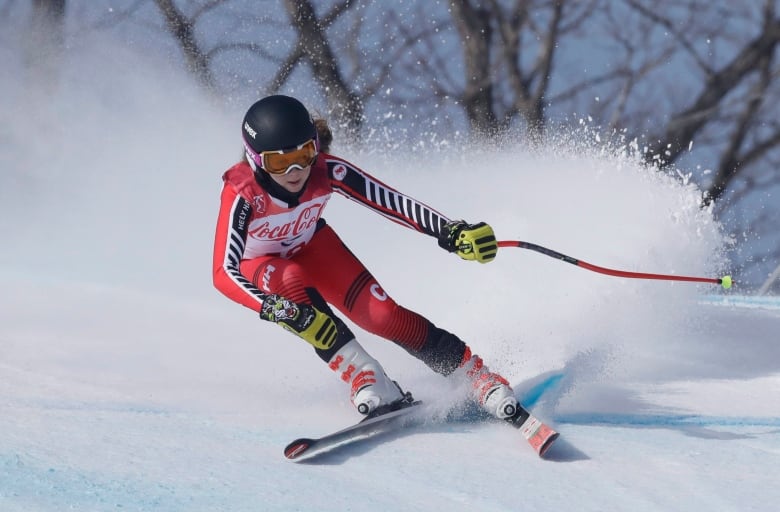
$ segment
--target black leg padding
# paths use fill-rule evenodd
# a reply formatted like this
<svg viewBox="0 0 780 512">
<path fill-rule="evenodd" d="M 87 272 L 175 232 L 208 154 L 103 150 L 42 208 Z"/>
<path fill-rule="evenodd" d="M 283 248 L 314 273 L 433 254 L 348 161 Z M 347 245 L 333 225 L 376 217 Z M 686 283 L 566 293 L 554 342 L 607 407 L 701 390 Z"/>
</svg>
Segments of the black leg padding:
<svg viewBox="0 0 780 512">
<path fill-rule="evenodd" d="M 466 344 L 459 338 L 455 335 L 445 330 L 439 328 L 429 322 L 428 332 L 425 343 L 419 351 L 409 352 L 422 361 L 434 371 L 446 376 L 450 374 L 460 366 L 466 349 Z"/>
</svg>

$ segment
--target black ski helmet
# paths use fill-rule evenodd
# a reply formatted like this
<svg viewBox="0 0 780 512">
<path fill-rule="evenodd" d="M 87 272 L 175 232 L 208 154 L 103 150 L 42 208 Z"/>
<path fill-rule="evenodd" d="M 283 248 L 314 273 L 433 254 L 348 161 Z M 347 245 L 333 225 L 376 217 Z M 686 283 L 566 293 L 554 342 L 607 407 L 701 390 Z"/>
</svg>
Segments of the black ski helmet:
<svg viewBox="0 0 780 512">
<path fill-rule="evenodd" d="M 317 140 L 317 133 L 312 117 L 304 105 L 296 99 L 285 95 L 272 95 L 255 102 L 248 110 L 244 117 L 242 125 L 242 131 L 244 142 L 256 153 L 294 148 L 311 139 Z"/>
</svg>

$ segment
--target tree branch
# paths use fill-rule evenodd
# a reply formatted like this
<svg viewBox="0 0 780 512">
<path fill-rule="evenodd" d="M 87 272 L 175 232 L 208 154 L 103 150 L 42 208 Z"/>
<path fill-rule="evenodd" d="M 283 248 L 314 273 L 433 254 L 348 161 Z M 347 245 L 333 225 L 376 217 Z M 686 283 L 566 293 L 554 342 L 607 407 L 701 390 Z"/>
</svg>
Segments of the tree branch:
<svg viewBox="0 0 780 512">
<path fill-rule="evenodd" d="M 205 54 L 201 49 L 195 37 L 193 24 L 176 6 L 172 0 L 154 0 L 163 15 L 168 29 L 184 53 L 187 66 L 196 76 L 201 84 L 207 89 L 211 91 L 215 90 L 215 81 L 209 67 L 209 63 Z"/>
</svg>

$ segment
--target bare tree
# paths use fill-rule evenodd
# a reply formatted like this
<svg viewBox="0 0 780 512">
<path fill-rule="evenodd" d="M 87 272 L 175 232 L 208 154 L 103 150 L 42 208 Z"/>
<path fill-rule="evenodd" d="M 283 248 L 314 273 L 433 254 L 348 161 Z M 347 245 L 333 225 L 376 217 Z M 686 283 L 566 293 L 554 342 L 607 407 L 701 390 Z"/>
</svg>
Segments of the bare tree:
<svg viewBox="0 0 780 512">
<path fill-rule="evenodd" d="M 493 80 L 491 66 L 491 56 L 494 39 L 492 23 L 493 12 L 478 3 L 474 5 L 467 0 L 451 0 L 450 4 L 452 8 L 455 24 L 461 37 L 464 59 L 465 87 L 460 96 L 473 132 L 488 134 L 495 134 L 498 128 L 498 119 L 494 111 Z"/>
<path fill-rule="evenodd" d="M 651 151 L 662 154 L 665 165 L 676 163 L 692 143 L 704 141 L 713 162 L 711 176 L 702 176 L 698 179 L 704 191 L 702 205 L 707 206 L 713 203 L 720 218 L 732 218 L 735 222 L 729 227 L 746 237 L 745 249 L 739 257 L 744 273 L 753 275 L 759 285 L 763 274 L 775 267 L 780 259 L 780 232 L 778 203 L 770 197 L 780 189 L 780 128 L 778 103 L 780 99 L 780 67 L 777 56 L 777 47 L 780 40 L 780 22 L 774 0 L 765 0 L 761 9 L 754 3 L 755 17 L 746 19 L 746 34 L 754 33 L 750 38 L 738 38 L 732 58 L 701 67 L 704 79 L 698 92 L 688 106 L 682 108 L 672 117 Z M 755 242 L 760 239 L 774 240 L 773 246 Z M 693 52 L 693 45 L 685 51 Z M 706 63 L 699 55 L 699 62 Z"/>
<path fill-rule="evenodd" d="M 775 126 L 756 139 L 751 137 L 751 131 L 761 125 L 759 114 L 769 90 L 778 71 L 778 67 L 772 68 L 776 48 L 780 39 L 780 18 L 776 17 L 774 1 L 766 0 L 764 11 L 764 18 L 760 33 L 746 43 L 730 61 L 718 69 L 705 69 L 706 81 L 690 106 L 674 114 L 665 127 L 665 131 L 650 148 L 649 157 L 663 155 L 663 163 L 674 163 L 708 123 L 725 123 L 730 134 L 724 139 L 715 176 L 707 190 L 705 204 L 720 198 L 734 178 L 740 174 L 741 170 L 760 158 L 768 151 L 780 145 L 780 130 L 775 119 L 768 120 Z M 650 12 L 638 2 L 630 1 L 631 6 L 666 26 L 671 26 L 671 21 L 654 12 Z M 741 98 L 729 120 L 724 118 L 723 114 L 727 106 L 725 98 L 731 94 L 740 94 Z"/>
<path fill-rule="evenodd" d="M 331 113 L 349 139 L 357 140 L 363 122 L 364 98 L 352 90 L 342 74 L 341 65 L 334 52 L 326 35 L 326 30 L 331 21 L 352 6 L 354 0 L 345 0 L 336 5 L 330 15 L 322 19 L 318 18 L 311 2 L 307 0 L 284 0 L 292 25 L 297 29 L 298 41 L 295 47 L 295 55 L 304 55 L 312 68 L 313 75 L 326 94 Z"/>
<path fill-rule="evenodd" d="M 360 95 L 351 89 L 342 71 L 342 65 L 333 50 L 326 30 L 356 3 L 352 0 L 345 0 L 336 4 L 323 17 L 318 17 L 312 3 L 307 0 L 285 0 L 284 5 L 288 13 L 290 25 L 296 34 L 296 41 L 288 45 L 286 55 L 277 56 L 261 43 L 253 40 L 235 41 L 223 41 L 206 50 L 199 42 L 195 29 L 203 16 L 222 7 L 226 9 L 231 0 L 210 0 L 202 2 L 191 13 L 186 14 L 171 0 L 154 0 L 165 20 L 167 29 L 183 52 L 188 68 L 207 89 L 218 92 L 217 82 L 212 71 L 214 59 L 227 52 L 246 51 L 276 65 L 277 72 L 271 79 L 261 85 L 259 95 L 274 93 L 280 90 L 299 66 L 305 62 L 311 66 L 312 74 L 327 98 L 330 114 L 349 139 L 356 139 L 363 122 L 364 94 Z M 263 22 L 256 13 L 247 17 L 258 25 Z"/>
<path fill-rule="evenodd" d="M 211 0 L 199 8 L 196 13 L 189 17 L 185 16 L 177 7 L 172 0 L 154 0 L 165 20 L 167 28 L 182 49 L 188 67 L 202 85 L 210 90 L 214 90 L 215 82 L 209 64 L 209 59 L 200 46 L 195 35 L 194 27 L 199 17 L 204 13 L 219 6 L 223 0 Z"/>
<path fill-rule="evenodd" d="M 55 86 L 57 80 L 59 60 L 61 56 L 64 40 L 64 32 L 63 28 L 66 10 L 66 0 L 33 0 L 29 31 L 27 33 L 26 46 L 26 60 L 32 76 L 33 82 L 38 88 L 50 92 Z"/>
<path fill-rule="evenodd" d="M 495 135 L 503 132 L 519 117 L 524 123 L 528 134 L 535 138 L 543 132 L 547 121 L 545 111 L 549 98 L 551 77 L 553 73 L 555 56 L 561 41 L 567 34 L 578 29 L 592 15 L 597 3 L 592 1 L 569 2 L 562 0 L 545 1 L 519 0 L 507 7 L 495 0 L 484 2 L 476 0 L 450 0 L 453 21 L 459 33 L 463 52 L 465 87 L 461 93 L 447 92 L 460 98 L 473 131 L 487 135 Z"/>
</svg>

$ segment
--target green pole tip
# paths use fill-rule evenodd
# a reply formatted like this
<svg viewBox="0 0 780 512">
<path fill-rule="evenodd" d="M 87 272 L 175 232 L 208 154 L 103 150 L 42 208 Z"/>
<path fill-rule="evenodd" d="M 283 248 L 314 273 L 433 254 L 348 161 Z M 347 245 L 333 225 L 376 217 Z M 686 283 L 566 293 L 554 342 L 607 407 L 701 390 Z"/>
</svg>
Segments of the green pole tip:
<svg viewBox="0 0 780 512">
<path fill-rule="evenodd" d="M 721 284 L 724 289 L 727 289 L 731 288 L 732 284 L 732 277 L 728 275 L 725 276 L 720 279 L 721 283 Z"/>
</svg>

